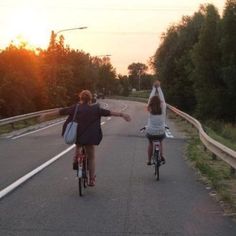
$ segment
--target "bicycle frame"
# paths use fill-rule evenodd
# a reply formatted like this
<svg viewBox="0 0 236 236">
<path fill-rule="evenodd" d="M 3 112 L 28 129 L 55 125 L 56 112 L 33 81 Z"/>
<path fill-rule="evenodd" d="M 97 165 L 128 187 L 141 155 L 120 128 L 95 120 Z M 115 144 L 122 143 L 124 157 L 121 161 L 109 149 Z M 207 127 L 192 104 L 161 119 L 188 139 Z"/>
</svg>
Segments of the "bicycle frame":
<svg viewBox="0 0 236 236">
<path fill-rule="evenodd" d="M 83 194 L 83 188 L 86 188 L 88 183 L 88 161 L 87 156 L 85 150 L 85 149 L 83 146 L 79 148 L 79 150 L 76 155 L 77 155 L 78 166 L 77 173 L 78 180 L 79 194 L 81 197 Z"/>
<path fill-rule="evenodd" d="M 154 173 L 156 177 L 156 180 L 159 180 L 160 176 L 159 171 L 159 167 L 161 166 L 161 162 L 160 147 L 161 143 L 160 145 L 160 140 L 154 140 L 152 141 L 153 147 L 153 153 L 152 158 L 155 170 L 155 173 Z"/>
<path fill-rule="evenodd" d="M 161 144 L 160 140 L 152 140 L 153 147 L 152 160 L 152 164 L 154 165 L 155 171 L 156 180 L 158 181 L 160 177 L 159 170 L 160 165 L 161 167 L 161 157 L 160 152 Z M 140 129 L 140 132 L 144 132 L 146 129 L 146 127 L 144 127 Z"/>
</svg>

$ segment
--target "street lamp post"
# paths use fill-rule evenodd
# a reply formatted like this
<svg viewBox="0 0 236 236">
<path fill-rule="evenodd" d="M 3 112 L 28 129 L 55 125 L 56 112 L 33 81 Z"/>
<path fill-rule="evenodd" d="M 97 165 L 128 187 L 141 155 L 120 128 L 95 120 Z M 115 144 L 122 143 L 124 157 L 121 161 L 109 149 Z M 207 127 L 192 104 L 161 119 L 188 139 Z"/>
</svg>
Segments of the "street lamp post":
<svg viewBox="0 0 236 236">
<path fill-rule="evenodd" d="M 87 29 L 86 25 L 85 27 L 79 27 L 64 29 L 60 30 L 56 32 L 55 33 L 56 37 L 59 33 L 67 31 L 78 30 Z"/>
<path fill-rule="evenodd" d="M 139 92 L 141 88 L 141 70 L 139 68 L 138 72 L 138 76 L 139 84 Z"/>
<path fill-rule="evenodd" d="M 57 99 L 57 84 L 56 67 L 56 56 L 54 52 L 53 59 L 53 69 L 52 73 L 53 73 L 52 79 L 53 77 L 54 87 L 54 99 L 56 96 L 56 101 Z M 56 31 L 57 32 L 52 31 L 52 35 L 54 35 L 54 44 L 55 46 L 57 42 L 57 38 L 58 34 L 66 31 L 79 30 L 87 29 L 87 27 L 82 26 L 84 27 L 79 27 L 71 28 L 63 29 Z M 54 51 L 55 53 L 55 49 L 54 47 Z"/>
</svg>

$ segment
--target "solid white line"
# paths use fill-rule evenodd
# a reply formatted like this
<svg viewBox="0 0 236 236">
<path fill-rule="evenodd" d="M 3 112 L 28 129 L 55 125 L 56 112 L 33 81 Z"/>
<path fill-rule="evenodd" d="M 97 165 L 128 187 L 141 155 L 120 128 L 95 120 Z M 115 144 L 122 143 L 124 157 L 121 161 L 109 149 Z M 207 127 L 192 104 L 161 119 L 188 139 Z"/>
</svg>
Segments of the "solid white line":
<svg viewBox="0 0 236 236">
<path fill-rule="evenodd" d="M 12 139 L 17 139 L 24 136 L 34 133 L 36 133 L 37 132 L 48 128 L 59 124 L 64 122 L 64 120 L 62 121 L 60 121 L 56 123 L 52 124 L 42 128 L 36 129 L 38 130 L 31 131 L 27 133 L 22 134 L 17 136 L 12 137 Z"/>
<path fill-rule="evenodd" d="M 35 169 L 22 177 L 4 189 L 0 191 L 0 199 L 2 198 L 15 189 L 26 181 L 30 178 L 35 175 L 42 170 L 54 162 L 68 152 L 73 149 L 76 145 L 75 144 L 71 146 L 46 162 Z M 48 128 L 50 126 L 48 126 L 41 129 L 40 130 Z M 105 123 L 106 122 L 101 122 L 101 125 L 104 125 Z M 55 123 L 54 125 L 56 125 Z M 32 133 L 31 131 L 30 133 Z M 29 134 L 28 132 L 27 134 Z M 18 135 L 17 137 L 19 137 Z"/>
<path fill-rule="evenodd" d="M 0 199 L 2 198 L 6 195 L 12 191 L 20 185 L 39 172 L 54 162 L 68 152 L 76 146 L 74 145 L 73 145 L 68 148 L 51 159 L 38 167 L 32 171 L 22 177 L 4 189 L 0 191 Z"/>
</svg>

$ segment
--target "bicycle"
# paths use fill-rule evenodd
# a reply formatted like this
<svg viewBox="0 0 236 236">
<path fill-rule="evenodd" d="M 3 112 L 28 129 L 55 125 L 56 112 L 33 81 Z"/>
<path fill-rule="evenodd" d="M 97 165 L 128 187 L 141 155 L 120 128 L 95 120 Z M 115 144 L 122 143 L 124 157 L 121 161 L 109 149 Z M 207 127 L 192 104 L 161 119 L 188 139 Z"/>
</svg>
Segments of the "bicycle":
<svg viewBox="0 0 236 236">
<path fill-rule="evenodd" d="M 151 161 L 151 165 L 154 165 L 154 175 L 156 176 L 156 180 L 159 181 L 160 177 L 160 173 L 159 169 L 162 164 L 163 161 L 161 157 L 160 150 L 160 140 L 158 139 L 154 140 L 152 140 L 153 146 L 153 151 Z M 146 127 L 144 127 L 139 130 L 142 132 L 147 129 L 146 128 Z M 168 129 L 170 128 L 166 127 L 164 128 Z"/>
<path fill-rule="evenodd" d="M 81 147 L 80 147 L 76 154 L 76 162 L 73 163 L 73 169 L 77 170 L 76 171 L 76 173 L 78 180 L 78 184 L 79 196 L 83 196 L 84 190 L 87 187 L 88 183 L 88 160 L 86 152 L 84 146 L 83 146 Z"/>
</svg>

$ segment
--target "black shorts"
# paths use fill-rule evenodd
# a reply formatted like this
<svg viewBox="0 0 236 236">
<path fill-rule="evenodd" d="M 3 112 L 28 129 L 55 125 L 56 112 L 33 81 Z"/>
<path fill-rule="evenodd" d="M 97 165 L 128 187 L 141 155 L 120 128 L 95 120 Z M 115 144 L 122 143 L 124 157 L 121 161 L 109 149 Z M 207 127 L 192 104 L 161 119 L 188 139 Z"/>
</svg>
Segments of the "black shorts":
<svg viewBox="0 0 236 236">
<path fill-rule="evenodd" d="M 161 141 L 166 137 L 165 133 L 160 135 L 151 135 L 147 133 L 146 136 L 148 139 L 150 143 L 154 140 L 158 140 Z"/>
</svg>

